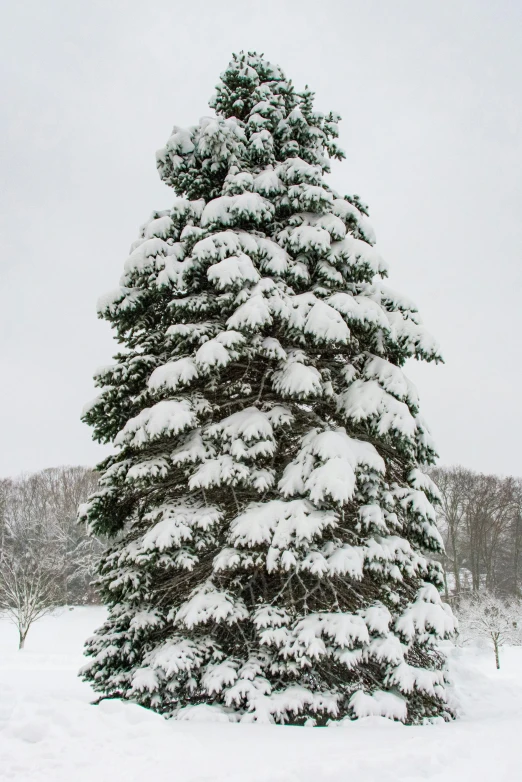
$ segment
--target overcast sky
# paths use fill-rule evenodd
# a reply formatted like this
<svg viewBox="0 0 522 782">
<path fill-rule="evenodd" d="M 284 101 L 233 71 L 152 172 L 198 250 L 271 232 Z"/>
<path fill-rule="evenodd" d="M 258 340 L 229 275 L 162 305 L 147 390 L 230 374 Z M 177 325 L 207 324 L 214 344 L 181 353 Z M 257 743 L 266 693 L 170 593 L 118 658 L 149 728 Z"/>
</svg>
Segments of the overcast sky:
<svg viewBox="0 0 522 782">
<path fill-rule="evenodd" d="M 478 470 L 522 475 L 520 452 L 522 197 L 522 3 L 518 0 L 338 0 L 216 1 L 142 0 L 4 0 L 0 3 L 1 157 L 0 221 L 1 263 L 0 320 L 2 362 L 0 476 L 61 464 L 93 464 L 104 455 L 80 420 L 81 406 L 95 394 L 90 376 L 98 366 L 108 363 L 114 349 L 109 327 L 95 317 L 97 295 L 116 286 L 131 242 L 152 210 L 169 207 L 175 195 L 158 180 L 154 152 L 165 143 L 173 124 L 192 124 L 209 112 L 207 101 L 233 50 L 258 50 L 280 65 L 299 89 L 307 83 L 316 91 L 316 108 L 341 112 L 341 141 L 348 159 L 333 171 L 333 185 L 342 192 L 359 194 L 369 205 L 379 249 L 391 266 L 390 285 L 416 301 L 428 328 L 439 339 L 447 363 L 443 366 L 408 364 L 407 373 L 419 388 L 423 412 L 434 433 L 443 463 L 461 463 Z"/>
</svg>

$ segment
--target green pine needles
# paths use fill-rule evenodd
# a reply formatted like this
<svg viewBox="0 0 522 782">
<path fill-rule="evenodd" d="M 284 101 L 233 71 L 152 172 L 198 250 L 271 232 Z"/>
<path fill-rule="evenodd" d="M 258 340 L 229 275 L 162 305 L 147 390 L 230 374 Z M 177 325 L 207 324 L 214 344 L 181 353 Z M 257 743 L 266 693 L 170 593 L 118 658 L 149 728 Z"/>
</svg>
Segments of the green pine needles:
<svg viewBox="0 0 522 782">
<path fill-rule="evenodd" d="M 444 660 L 436 645 L 454 631 L 454 617 L 440 599 L 441 569 L 430 557 L 441 550 L 433 506 L 438 491 L 421 469 L 436 457 L 426 425 L 419 414 L 417 393 L 400 368 L 408 357 L 439 361 L 437 346 L 421 325 L 414 305 L 381 283 L 387 268 L 376 250 L 366 208 L 356 197 L 340 196 L 325 182 L 329 159 L 344 157 L 336 142 L 338 115 L 315 112 L 311 91 L 297 92 L 281 70 L 252 52 L 233 56 L 210 103 L 216 114 L 189 128 L 176 128 L 156 159 L 160 176 L 179 196 L 170 209 L 152 214 L 133 246 L 117 291 L 101 299 L 98 313 L 112 324 L 122 348 L 113 364 L 96 374 L 101 393 L 83 414 L 98 441 L 115 444 L 115 454 L 100 465 L 101 488 L 80 511 L 94 531 L 111 536 L 114 542 L 100 564 L 98 581 L 109 617 L 87 644 L 88 663 L 82 674 L 102 696 L 127 698 L 168 716 L 317 725 L 378 714 L 409 723 L 452 714 L 446 703 Z"/>
</svg>

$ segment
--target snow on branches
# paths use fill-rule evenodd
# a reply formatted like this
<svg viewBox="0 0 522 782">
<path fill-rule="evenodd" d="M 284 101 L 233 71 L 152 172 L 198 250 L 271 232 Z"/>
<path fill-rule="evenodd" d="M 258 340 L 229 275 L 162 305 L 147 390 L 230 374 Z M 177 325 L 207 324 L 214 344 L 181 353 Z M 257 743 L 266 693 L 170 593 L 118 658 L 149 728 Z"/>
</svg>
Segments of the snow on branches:
<svg viewBox="0 0 522 782">
<path fill-rule="evenodd" d="M 162 713 L 182 719 L 223 719 L 317 724 L 377 714 L 412 723 L 450 714 L 445 698 L 443 660 L 436 643 L 454 631 L 453 616 L 440 600 L 441 569 L 428 555 L 441 549 L 432 504 L 436 497 L 421 470 L 436 456 L 415 390 L 401 369 L 408 357 L 439 361 L 438 346 L 424 329 L 414 305 L 382 283 L 388 268 L 378 253 L 367 210 L 357 196 L 339 196 L 325 180 L 330 158 L 343 159 L 337 143 L 339 116 L 315 112 L 311 91 L 298 92 L 279 69 L 254 53 L 239 54 L 224 71 L 211 104 L 217 113 L 186 129 L 177 127 L 157 157 L 160 176 L 179 195 L 170 209 L 153 213 L 133 246 L 117 291 L 99 300 L 99 314 L 112 324 L 123 347 L 113 363 L 95 375 L 101 393 L 83 413 L 99 441 L 114 443 L 118 451 L 103 464 L 100 488 L 84 509 L 91 528 L 115 537 L 100 567 L 99 582 L 110 611 L 106 623 L 86 645 L 90 659 L 83 673 L 103 695 L 131 698 Z"/>
<path fill-rule="evenodd" d="M 488 643 L 494 651 L 496 668 L 500 670 L 500 648 L 506 644 L 522 644 L 522 605 L 519 599 L 503 599 L 486 590 L 483 590 L 466 597 L 461 600 L 458 607 L 459 627 L 459 635 L 464 641 L 468 640 L 480 641 Z"/>
</svg>

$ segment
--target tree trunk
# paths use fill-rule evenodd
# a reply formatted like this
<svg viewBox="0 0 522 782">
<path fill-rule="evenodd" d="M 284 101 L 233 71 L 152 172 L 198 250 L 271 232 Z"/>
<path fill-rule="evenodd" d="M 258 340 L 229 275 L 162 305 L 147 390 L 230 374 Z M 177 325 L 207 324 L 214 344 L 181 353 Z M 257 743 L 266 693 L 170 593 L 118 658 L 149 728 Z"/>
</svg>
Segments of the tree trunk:
<svg viewBox="0 0 522 782">
<path fill-rule="evenodd" d="M 453 566 L 454 571 L 455 585 L 455 593 L 457 597 L 460 596 L 461 591 L 460 574 L 460 563 L 458 560 L 456 537 L 454 530 L 453 529 L 451 534 L 452 542 Z"/>
<path fill-rule="evenodd" d="M 24 631 L 23 632 L 20 628 L 19 631 L 19 650 L 23 649 L 25 644 L 26 636 L 27 636 L 28 628 Z"/>
<path fill-rule="evenodd" d="M 519 597 L 518 580 L 519 557 L 520 555 L 520 533 L 521 523 L 520 511 L 517 515 L 515 525 L 515 534 L 514 557 L 514 570 L 513 589 L 513 593 L 517 598 Z"/>
<path fill-rule="evenodd" d="M 494 649 L 495 653 L 496 667 L 498 671 L 500 669 L 499 656 L 499 648 L 498 644 L 495 640 L 494 643 Z"/>
</svg>

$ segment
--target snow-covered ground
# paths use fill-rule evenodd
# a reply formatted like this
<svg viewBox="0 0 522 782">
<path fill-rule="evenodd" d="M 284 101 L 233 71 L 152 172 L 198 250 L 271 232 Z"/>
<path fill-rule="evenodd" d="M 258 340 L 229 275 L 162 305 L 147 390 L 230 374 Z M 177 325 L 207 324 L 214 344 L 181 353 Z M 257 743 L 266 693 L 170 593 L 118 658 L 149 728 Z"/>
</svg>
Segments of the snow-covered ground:
<svg viewBox="0 0 522 782">
<path fill-rule="evenodd" d="M 184 782 L 264 782 L 417 782 L 429 780 L 444 782 L 514 782 L 522 778 L 522 647 L 503 650 L 500 671 L 495 670 L 493 653 L 476 649 L 456 650 L 451 655 L 451 671 L 461 716 L 457 722 L 420 728 L 405 727 L 379 718 L 369 718 L 342 728 L 322 729 L 168 721 L 135 705 L 107 701 L 96 707 L 91 705 L 92 691 L 75 676 L 82 662 L 82 642 L 103 619 L 103 608 L 75 608 L 41 620 L 30 630 L 25 650 L 18 652 L 15 628 L 0 619 L 0 780 L 60 782 L 161 782 L 180 779 Z"/>
</svg>

